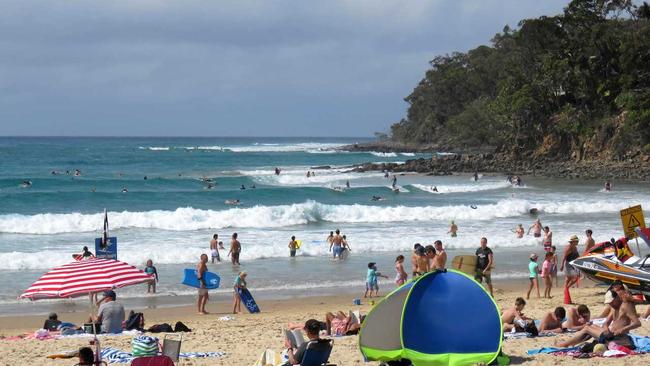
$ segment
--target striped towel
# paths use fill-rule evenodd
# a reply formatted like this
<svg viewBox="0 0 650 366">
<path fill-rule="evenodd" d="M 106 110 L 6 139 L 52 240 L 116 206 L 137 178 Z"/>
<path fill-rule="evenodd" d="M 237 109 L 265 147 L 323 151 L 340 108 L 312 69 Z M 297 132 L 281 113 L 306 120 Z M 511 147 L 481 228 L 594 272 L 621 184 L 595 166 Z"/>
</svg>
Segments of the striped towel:
<svg viewBox="0 0 650 366">
<path fill-rule="evenodd" d="M 101 350 L 101 358 L 108 363 L 128 363 L 132 362 L 135 357 L 131 353 L 108 347 Z M 179 355 L 182 358 L 215 358 L 222 357 L 226 354 L 223 352 L 186 352 Z"/>
</svg>

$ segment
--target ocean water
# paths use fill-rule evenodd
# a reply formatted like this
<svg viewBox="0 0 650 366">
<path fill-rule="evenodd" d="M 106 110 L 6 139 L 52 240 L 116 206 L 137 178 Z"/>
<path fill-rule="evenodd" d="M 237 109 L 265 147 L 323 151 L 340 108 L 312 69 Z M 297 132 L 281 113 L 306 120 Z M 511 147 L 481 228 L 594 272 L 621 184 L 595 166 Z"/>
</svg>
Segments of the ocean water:
<svg viewBox="0 0 650 366">
<path fill-rule="evenodd" d="M 349 170 L 364 162 L 397 162 L 419 157 L 430 158 L 432 154 L 333 151 L 336 146 L 366 141 L 356 138 L 20 138 L 0 137 L 0 314 L 46 312 L 53 307 L 66 311 L 85 304 L 84 299 L 29 302 L 16 297 L 47 270 L 70 261 L 72 255 L 101 235 L 104 208 L 109 212 L 110 235 L 118 237 L 118 259 L 143 268 L 146 259 L 152 259 L 160 274 L 159 295 L 143 295 L 143 285 L 117 290 L 121 300 L 132 306 L 161 306 L 192 303 L 195 290 L 181 285 L 182 268 L 194 267 L 201 253 L 207 253 L 212 234 L 218 232 L 227 249 L 231 233 L 237 232 L 242 243 L 241 268 L 226 262 L 209 265 L 209 269 L 222 275 L 223 288 L 216 291 L 215 301 L 229 301 L 230 284 L 239 270 L 248 271 L 250 289 L 257 298 L 280 298 L 318 294 L 350 293 L 351 298 L 363 291 L 367 262 L 377 262 L 380 270 L 391 278 L 382 282 L 382 290 L 392 289 L 395 256 L 408 253 L 415 242 L 427 244 L 441 238 L 451 255 L 473 253 L 483 235 L 495 251 L 495 279 L 525 277 L 528 253 L 542 252 L 539 240 L 529 236 L 517 240 L 512 231 L 519 222 L 527 228 L 533 220 L 528 211 L 537 207 L 542 222 L 554 231 L 554 242 L 561 248 L 572 233 L 583 237 L 585 228 L 593 228 L 597 242 L 622 235 L 618 210 L 638 203 L 650 208 L 650 188 L 646 183 L 614 182 L 612 192 L 602 192 L 603 182 L 524 177 L 525 187 L 512 187 L 501 174 L 486 174 L 475 183 L 468 174 L 443 177 L 408 174 L 398 175 L 399 194 L 390 190 L 391 181 L 380 172 L 354 173 Z M 325 237 L 337 227 L 348 237 L 352 252 L 347 261 L 331 262 Z M 304 243 L 296 258 L 289 258 L 287 245 L 293 234 Z M 446 233 L 452 219 L 459 225 L 459 237 L 450 239 Z M 235 208 L 224 201 L 238 199 L 242 203 Z M 21 187 L 23 180 L 31 181 L 31 187 Z M 315 171 L 315 177 L 306 177 L 307 170 Z M 282 169 L 280 176 L 273 174 L 276 166 Z M 212 189 L 202 178 L 212 178 Z M 382 201 L 371 201 L 372 196 L 382 196 Z"/>
</svg>

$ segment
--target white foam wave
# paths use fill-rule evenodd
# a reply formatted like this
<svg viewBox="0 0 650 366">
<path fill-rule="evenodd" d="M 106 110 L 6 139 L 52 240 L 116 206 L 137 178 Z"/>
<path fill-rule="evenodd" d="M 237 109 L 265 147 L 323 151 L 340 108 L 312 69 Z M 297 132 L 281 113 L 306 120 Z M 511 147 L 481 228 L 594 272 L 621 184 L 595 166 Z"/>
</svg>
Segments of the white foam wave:
<svg viewBox="0 0 650 366">
<path fill-rule="evenodd" d="M 400 153 L 401 155 L 406 156 L 412 157 L 415 156 L 415 153 Z"/>
<path fill-rule="evenodd" d="M 454 193 L 471 192 L 476 192 L 480 191 L 501 189 L 506 188 L 510 188 L 512 185 L 504 181 L 502 182 L 483 182 L 474 184 L 464 185 L 466 184 L 452 185 L 434 185 L 412 184 L 412 186 L 420 190 L 431 193 L 436 194 Z M 434 186 L 438 190 L 434 192 Z"/>
<path fill-rule="evenodd" d="M 396 157 L 397 155 L 396 153 L 392 152 L 385 153 L 383 152 L 377 152 L 371 151 L 369 153 L 375 156 L 382 157 Z"/>
<path fill-rule="evenodd" d="M 145 147 L 141 146 L 138 148 L 142 150 L 159 151 L 166 151 L 170 150 L 170 147 L 159 147 L 155 146 L 151 147 Z"/>
<path fill-rule="evenodd" d="M 309 152 L 311 153 L 316 152 L 333 151 L 333 149 L 342 145 L 339 143 L 300 143 L 296 144 L 257 144 L 242 146 L 237 146 L 227 147 L 227 150 L 234 152 Z"/>
<path fill-rule="evenodd" d="M 349 205 L 330 205 L 312 201 L 297 204 L 273 206 L 256 206 L 248 208 L 234 208 L 223 210 L 206 210 L 187 207 L 174 210 L 156 210 L 141 212 L 122 211 L 108 213 L 112 229 L 129 228 L 154 229 L 176 231 L 188 231 L 206 229 L 237 228 L 275 228 L 319 222 L 346 223 L 378 223 L 461 219 L 478 220 L 492 220 L 497 218 L 514 217 L 527 214 L 531 208 L 537 208 L 540 213 L 565 214 L 597 213 L 602 212 L 617 212 L 627 204 L 615 201 L 602 201 L 540 202 L 534 203 L 520 199 L 506 199 L 493 204 L 478 205 L 476 209 L 471 209 L 466 205 L 426 206 L 398 206 L 380 207 L 357 204 Z M 71 213 L 67 214 L 48 214 L 26 215 L 14 214 L 0 215 L 0 233 L 47 234 L 100 231 L 103 220 L 102 213 L 90 214 Z M 650 201 L 637 202 L 650 207 Z"/>
</svg>

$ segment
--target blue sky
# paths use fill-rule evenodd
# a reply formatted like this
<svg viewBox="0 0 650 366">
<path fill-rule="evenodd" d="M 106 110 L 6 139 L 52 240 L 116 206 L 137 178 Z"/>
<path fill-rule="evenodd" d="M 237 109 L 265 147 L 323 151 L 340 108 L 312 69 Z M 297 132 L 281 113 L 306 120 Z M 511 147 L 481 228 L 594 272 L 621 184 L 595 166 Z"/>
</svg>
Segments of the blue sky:
<svg viewBox="0 0 650 366">
<path fill-rule="evenodd" d="M 407 106 L 403 99 L 418 84 L 434 55 L 466 50 L 486 43 L 507 24 L 514 27 L 521 19 L 560 13 L 568 1 L 541 0 L 319 1 L 144 1 L 43 1 L 3 1 L 0 13 L 0 135 L 221 136 L 370 136 L 376 131 L 387 131 L 390 125 L 404 116 Z"/>
</svg>

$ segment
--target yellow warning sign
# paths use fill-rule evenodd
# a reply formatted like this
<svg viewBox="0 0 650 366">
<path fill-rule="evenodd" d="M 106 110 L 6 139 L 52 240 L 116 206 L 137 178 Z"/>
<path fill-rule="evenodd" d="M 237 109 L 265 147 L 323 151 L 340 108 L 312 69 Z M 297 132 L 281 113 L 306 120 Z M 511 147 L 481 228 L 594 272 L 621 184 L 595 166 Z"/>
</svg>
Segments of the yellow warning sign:
<svg viewBox="0 0 650 366">
<path fill-rule="evenodd" d="M 636 227 L 642 228 L 646 227 L 643 213 L 641 205 L 637 205 L 620 211 L 621 219 L 625 236 L 629 238 L 635 238 L 638 236 L 635 230 Z"/>
</svg>

